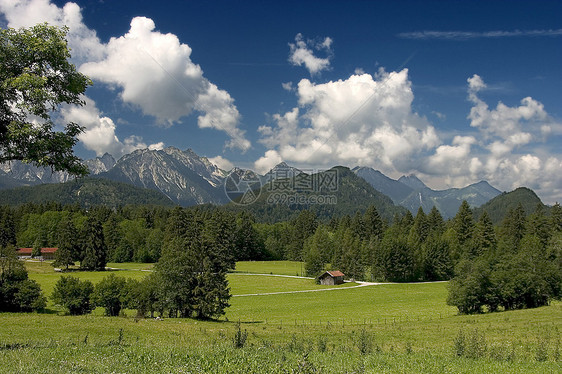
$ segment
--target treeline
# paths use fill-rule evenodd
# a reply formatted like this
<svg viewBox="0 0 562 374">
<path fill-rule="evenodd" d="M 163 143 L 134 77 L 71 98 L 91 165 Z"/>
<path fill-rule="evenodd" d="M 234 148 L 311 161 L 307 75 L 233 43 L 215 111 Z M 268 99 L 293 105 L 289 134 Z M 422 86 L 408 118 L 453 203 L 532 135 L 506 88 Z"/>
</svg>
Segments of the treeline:
<svg viewBox="0 0 562 374">
<path fill-rule="evenodd" d="M 307 275 L 316 277 L 326 269 L 339 269 L 352 279 L 403 282 L 451 280 L 448 303 L 465 313 L 541 306 L 561 296 L 562 252 L 562 209 L 558 203 L 547 212 L 541 203 L 532 214 L 527 215 L 522 206 L 509 210 L 500 225 L 494 226 L 486 212 L 481 213 L 477 221 L 467 202 L 463 202 L 454 218 L 445 221 L 435 207 L 427 214 L 420 208 L 415 216 L 410 213 L 395 216 L 391 222 L 384 221 L 374 206 L 368 207 L 365 212 L 321 222 L 313 212 L 305 210 L 289 221 L 274 223 L 256 223 L 252 215 L 244 211 L 236 213 L 213 207 L 175 208 L 132 206 L 115 209 L 100 207 L 84 210 L 78 206 L 40 205 L 26 205 L 16 208 L 0 207 L 0 245 L 59 247 L 55 266 L 66 267 L 78 262 L 85 269 L 101 270 L 107 262 L 157 262 L 158 284 L 166 284 L 173 290 L 178 274 L 174 268 L 176 262 L 188 267 L 181 272 L 196 275 L 182 292 L 176 287 L 178 294 L 166 295 L 165 300 L 177 300 L 175 305 L 158 306 L 177 315 L 207 315 L 202 311 L 194 309 L 194 300 L 206 293 L 216 300 L 222 300 L 222 292 L 227 288 L 224 273 L 233 269 L 236 260 L 284 260 L 305 261 Z M 197 280 L 207 274 L 206 282 Z M 213 257 L 215 252 L 220 254 L 219 258 Z M 160 287 L 161 294 L 167 287 Z"/>
<path fill-rule="evenodd" d="M 550 209 L 550 216 L 546 216 L 543 205 L 538 205 L 535 211 L 528 216 L 520 203 L 516 208 L 510 209 L 499 226 L 494 229 L 486 213 L 482 214 L 480 220 L 474 225 L 468 210 L 457 218 L 461 224 L 459 228 L 464 240 L 459 242 L 460 247 L 464 248 L 463 255 L 456 264 L 455 278 L 450 282 L 448 303 L 457 307 L 461 313 L 479 313 L 485 311 L 507 310 L 538 307 L 548 305 L 550 300 L 562 298 L 562 209 L 558 203 Z"/>
<path fill-rule="evenodd" d="M 230 291 L 226 277 L 227 273 L 234 269 L 237 248 L 244 248 L 251 237 L 244 233 L 242 214 L 239 220 L 222 210 L 205 211 L 177 208 L 166 212 L 166 222 L 160 245 L 161 253 L 154 272 L 147 276 L 142 282 L 111 276 L 94 286 L 89 282 L 66 276 L 60 278 L 51 297 L 55 303 L 63 307 L 71 314 L 86 314 L 96 306 L 104 306 L 108 315 L 115 315 L 123 307 L 138 309 L 139 316 L 156 312 L 172 317 L 216 318 L 224 313 L 224 309 L 229 306 Z M 108 252 L 103 229 L 110 221 L 112 213 L 101 209 L 89 212 L 73 212 L 78 214 L 87 213 L 82 227 L 76 231 L 84 234 L 71 237 L 60 231 L 57 237 L 61 240 L 54 265 L 61 264 L 63 259 L 69 254 L 67 266 L 71 264 L 76 256 L 80 256 L 80 269 L 104 271 Z M 15 246 L 9 243 L 0 247 L 0 311 L 25 311 L 38 310 L 45 307 L 45 299 L 37 283 L 28 279 L 23 262 L 17 259 Z M 63 215 L 56 227 L 60 230 L 73 223 L 69 211 L 62 210 Z M 12 212 L 4 210 L 4 222 L 10 221 L 7 217 Z M 81 241 L 82 247 L 72 245 L 73 239 Z M 108 215 L 105 222 L 101 220 L 104 214 Z M 52 215 L 54 211 L 40 213 Z"/>
<path fill-rule="evenodd" d="M 17 207 L 0 206 L 0 246 L 29 247 L 33 248 L 52 247 L 58 248 L 56 266 L 66 268 L 78 262 L 87 269 L 96 270 L 104 267 L 106 262 L 156 262 L 161 258 L 166 232 L 174 219 L 176 211 L 184 211 L 197 217 L 197 222 L 205 222 L 213 212 L 220 212 L 235 226 L 232 230 L 233 254 L 235 260 L 264 259 L 274 258 L 279 259 L 276 254 L 267 254 L 262 240 L 257 239 L 258 234 L 254 227 L 254 219 L 247 213 L 243 212 L 236 214 L 213 208 L 177 208 L 173 209 L 162 207 L 130 206 L 114 209 L 101 206 L 85 209 L 76 204 L 63 206 L 54 204 L 28 204 Z"/>
</svg>

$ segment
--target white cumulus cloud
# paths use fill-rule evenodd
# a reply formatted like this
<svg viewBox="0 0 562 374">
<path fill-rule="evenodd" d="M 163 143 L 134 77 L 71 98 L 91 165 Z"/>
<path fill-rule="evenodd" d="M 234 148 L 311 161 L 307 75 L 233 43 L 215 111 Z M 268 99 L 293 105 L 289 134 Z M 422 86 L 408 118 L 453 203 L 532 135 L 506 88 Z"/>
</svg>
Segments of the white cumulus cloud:
<svg viewBox="0 0 562 374">
<path fill-rule="evenodd" d="M 543 104 L 530 97 L 523 98 L 517 106 L 509 106 L 499 101 L 495 108 L 491 108 L 478 94 L 488 87 L 482 78 L 475 74 L 467 80 L 468 101 L 473 105 L 467 118 L 471 127 L 477 130 L 477 134 L 469 136 L 455 136 L 451 145 L 440 145 L 428 159 L 421 170 L 447 186 L 459 186 L 485 179 L 498 188 L 504 190 L 511 190 L 520 186 L 526 186 L 534 189 L 548 204 L 561 200 L 562 180 L 560 174 L 562 159 L 559 150 L 553 154 L 545 150 L 544 143 L 548 141 L 555 143 L 561 124 L 552 118 L 545 110 Z"/>
<path fill-rule="evenodd" d="M 95 60 L 103 58 L 104 46 L 100 41 L 95 31 L 90 29 L 83 23 L 82 18 L 81 9 L 76 3 L 68 2 L 61 8 L 47 0 L 0 0 L 0 12 L 3 13 L 8 23 L 8 27 L 14 28 L 29 27 L 40 23 L 47 22 L 52 25 L 69 27 L 68 42 L 72 50 L 72 56 L 73 60 L 78 66 L 81 62 Z"/>
<path fill-rule="evenodd" d="M 326 70 L 330 67 L 330 63 L 333 53 L 331 48 L 333 41 L 331 38 L 327 37 L 320 42 L 316 42 L 312 40 L 305 40 L 302 34 L 300 33 L 295 36 L 295 43 L 289 43 L 290 50 L 289 57 L 289 62 L 296 66 L 304 66 L 309 72 L 312 75 L 316 74 L 324 70 Z M 315 56 L 315 51 L 323 51 L 327 56 L 323 58 Z"/>
<path fill-rule="evenodd" d="M 278 164 L 284 160 L 282 158 L 276 150 L 267 150 L 265 155 L 260 158 L 254 163 L 254 167 L 257 172 L 262 174 L 266 173 Z"/>
<path fill-rule="evenodd" d="M 234 168 L 234 164 L 229 160 L 219 155 L 217 156 L 208 158 L 209 161 L 223 170 L 228 171 L 232 170 Z"/>
<path fill-rule="evenodd" d="M 27 27 L 43 22 L 59 26 L 69 26 L 68 40 L 73 56 L 73 62 L 79 67 L 80 71 L 90 76 L 93 80 L 107 83 L 121 90 L 119 95 L 123 101 L 137 106 L 144 114 L 153 116 L 163 125 L 170 126 L 180 122 L 182 117 L 190 115 L 195 111 L 199 113 L 198 124 L 200 128 L 212 128 L 226 133 L 230 139 L 225 146 L 246 151 L 252 145 L 245 137 L 244 131 L 239 128 L 240 115 L 231 96 L 204 77 L 202 69 L 190 59 L 191 49 L 187 44 L 181 43 L 177 36 L 171 33 L 165 34 L 156 31 L 154 22 L 149 18 L 137 17 L 132 20 L 129 32 L 122 36 L 111 38 L 107 44 L 101 43 L 95 31 L 88 28 L 83 22 L 80 6 L 69 1 L 61 8 L 47 0 L 0 0 L 0 10 L 8 22 L 8 27 Z"/>
<path fill-rule="evenodd" d="M 398 72 L 387 73 L 383 69 L 374 76 L 368 74 L 352 75 L 347 79 L 316 84 L 306 79 L 299 81 L 296 93 L 299 105 L 286 113 L 272 115 L 273 123 L 259 127 L 261 137 L 260 142 L 271 149 L 255 163 L 256 170 L 262 170 L 273 165 L 282 160 L 307 165 L 331 166 L 335 164 L 354 165 L 375 165 L 386 170 L 410 170 L 418 155 L 441 143 L 435 130 L 425 119 L 411 110 L 413 95 L 407 69 Z"/>
<path fill-rule="evenodd" d="M 86 105 L 82 107 L 78 106 L 66 106 L 61 109 L 61 114 L 65 122 L 74 122 L 79 124 L 85 128 L 83 133 L 79 135 L 79 139 L 87 149 L 94 151 L 97 156 L 101 156 L 106 152 L 118 158 L 137 149 L 142 149 L 146 148 L 155 149 L 163 149 L 164 143 L 160 142 L 148 145 L 144 143 L 142 137 L 133 135 L 126 137 L 122 143 L 115 133 L 116 125 L 112 119 L 101 114 L 94 101 L 90 98 L 84 97 Z"/>
</svg>

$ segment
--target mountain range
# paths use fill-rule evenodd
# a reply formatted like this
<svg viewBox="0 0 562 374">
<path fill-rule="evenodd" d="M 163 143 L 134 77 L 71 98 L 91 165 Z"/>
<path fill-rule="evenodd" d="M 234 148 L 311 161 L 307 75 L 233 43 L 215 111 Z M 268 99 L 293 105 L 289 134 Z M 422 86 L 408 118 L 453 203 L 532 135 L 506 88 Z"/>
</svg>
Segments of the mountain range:
<svg viewBox="0 0 562 374">
<path fill-rule="evenodd" d="M 158 191 L 167 197 L 176 204 L 184 206 L 207 204 L 224 205 L 233 198 L 224 190 L 228 190 L 228 181 L 232 182 L 232 177 L 239 182 L 254 183 L 253 186 L 266 186 L 275 180 L 296 180 L 300 178 L 308 178 L 306 173 L 283 162 L 279 164 L 264 175 L 259 175 L 249 170 L 235 168 L 229 172 L 221 169 L 206 158 L 198 155 L 191 149 L 183 151 L 173 147 L 169 147 L 159 150 L 139 149 L 116 160 L 108 154 L 84 162 L 91 170 L 91 177 L 100 178 Z M 484 181 L 473 184 L 463 188 L 452 188 L 444 190 L 432 190 L 414 175 L 403 176 L 395 180 L 370 167 L 355 167 L 352 172 L 366 182 L 375 190 L 389 197 L 391 203 L 404 207 L 415 214 L 421 206 L 427 213 L 434 205 L 439 209 L 444 218 L 449 218 L 455 215 L 462 201 L 466 200 L 473 207 L 478 207 L 502 193 Z M 73 178 L 67 174 L 15 161 L 0 165 L 0 189 L 4 189 L 50 183 L 68 182 Z M 364 192 L 358 192 L 365 195 L 364 186 L 359 187 L 355 179 L 351 184 Z M 348 180 L 350 175 L 344 172 Z"/>
<path fill-rule="evenodd" d="M 467 201 L 471 207 L 478 207 L 502 193 L 485 181 L 481 181 L 462 188 L 452 188 L 444 190 L 434 190 L 428 187 L 414 175 L 403 176 L 396 180 L 388 177 L 379 171 L 368 167 L 357 167 L 353 169 L 356 174 L 364 179 L 376 189 L 390 197 L 395 204 L 408 208 L 414 215 L 421 206 L 425 212 L 429 212 L 434 205 L 441 213 L 445 219 L 453 217 L 457 212 L 463 200 Z"/>
</svg>

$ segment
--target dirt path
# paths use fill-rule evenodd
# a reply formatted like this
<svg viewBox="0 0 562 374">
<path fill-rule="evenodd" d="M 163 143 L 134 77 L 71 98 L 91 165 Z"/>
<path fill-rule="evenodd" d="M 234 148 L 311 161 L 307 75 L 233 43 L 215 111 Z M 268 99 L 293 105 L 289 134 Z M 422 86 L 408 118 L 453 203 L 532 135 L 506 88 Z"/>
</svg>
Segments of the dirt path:
<svg viewBox="0 0 562 374">
<path fill-rule="evenodd" d="M 372 286 L 380 285 L 403 284 L 417 284 L 434 283 L 447 282 L 445 281 L 421 282 L 398 283 L 386 282 L 371 282 L 355 281 L 356 285 L 357 286 L 324 288 L 320 289 L 288 291 L 284 291 L 261 293 L 244 294 L 232 295 L 232 297 L 262 296 L 270 295 L 303 293 L 327 291 L 344 290 Z M 286 275 L 255 273 L 230 273 L 231 275 L 248 276 L 261 276 L 278 277 L 302 279 L 306 279 L 313 280 L 314 278 L 310 277 Z M 107 267 L 108 270 L 127 270 L 151 272 L 154 271 L 151 269 L 129 269 L 111 268 Z"/>
<path fill-rule="evenodd" d="M 317 289 L 307 290 L 285 291 L 274 292 L 260 293 L 246 294 L 232 295 L 232 297 L 260 296 L 270 295 L 287 294 L 305 293 L 314 292 L 331 291 L 340 290 L 344 290 L 377 285 L 386 284 L 388 283 L 382 283 L 364 282 L 356 281 L 357 285 L 356 286 L 342 287 L 337 287 Z M 312 280 L 315 278 L 298 276 L 282 275 L 268 274 L 246 273 L 233 273 L 231 274 L 246 276 L 264 276 L 281 277 L 303 279 L 308 279 Z"/>
</svg>

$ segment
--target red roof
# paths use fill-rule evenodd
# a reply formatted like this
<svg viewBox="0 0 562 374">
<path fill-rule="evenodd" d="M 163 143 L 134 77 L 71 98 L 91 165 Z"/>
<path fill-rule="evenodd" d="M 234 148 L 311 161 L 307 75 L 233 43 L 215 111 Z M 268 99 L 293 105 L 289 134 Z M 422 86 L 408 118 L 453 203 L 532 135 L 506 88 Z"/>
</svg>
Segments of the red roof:
<svg viewBox="0 0 562 374">
<path fill-rule="evenodd" d="M 41 252 L 42 254 L 45 253 L 54 253 L 59 249 L 57 248 L 41 248 Z"/>
<path fill-rule="evenodd" d="M 33 250 L 33 248 L 19 248 L 17 251 L 18 255 L 31 255 Z M 54 253 L 56 252 L 58 248 L 41 248 L 41 254 Z"/>
<path fill-rule="evenodd" d="M 327 273 L 333 277 L 338 277 L 343 276 L 341 277 L 345 276 L 341 271 L 337 271 L 337 270 L 335 271 L 329 271 L 325 272 Z"/>
</svg>

